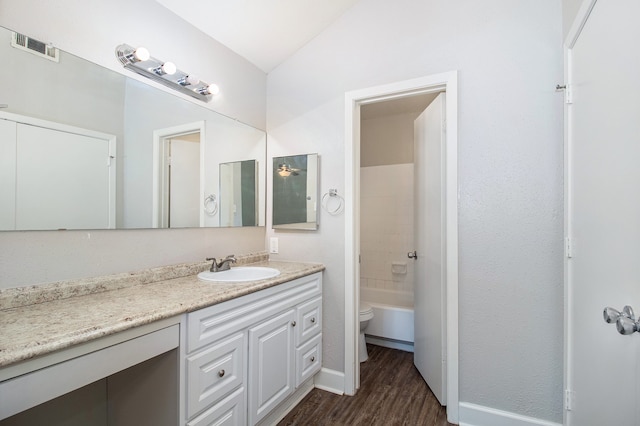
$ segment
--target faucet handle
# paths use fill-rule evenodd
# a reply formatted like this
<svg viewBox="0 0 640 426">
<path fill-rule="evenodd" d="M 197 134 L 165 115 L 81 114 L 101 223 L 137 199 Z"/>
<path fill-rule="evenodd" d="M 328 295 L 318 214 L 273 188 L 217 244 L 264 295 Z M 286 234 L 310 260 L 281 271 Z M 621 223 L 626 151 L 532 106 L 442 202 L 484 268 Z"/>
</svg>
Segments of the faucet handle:
<svg viewBox="0 0 640 426">
<path fill-rule="evenodd" d="M 210 269 L 210 272 L 217 272 L 218 266 L 216 259 L 217 258 L 212 257 L 210 258 L 206 258 L 206 261 L 213 261 L 212 265 Z"/>
<path fill-rule="evenodd" d="M 235 255 L 233 254 L 229 255 L 223 260 L 228 260 L 232 262 L 233 263 L 237 262 L 236 261 Z"/>
</svg>

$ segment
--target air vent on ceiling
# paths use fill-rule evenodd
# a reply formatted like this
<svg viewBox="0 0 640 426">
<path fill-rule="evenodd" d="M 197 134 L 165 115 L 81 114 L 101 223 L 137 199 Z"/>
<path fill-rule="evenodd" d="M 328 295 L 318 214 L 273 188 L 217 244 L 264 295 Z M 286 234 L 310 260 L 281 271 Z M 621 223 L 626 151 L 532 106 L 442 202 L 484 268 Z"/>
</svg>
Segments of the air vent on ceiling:
<svg viewBox="0 0 640 426">
<path fill-rule="evenodd" d="M 59 62 L 59 50 L 56 48 L 40 41 L 19 33 L 13 32 L 12 37 L 11 46 L 31 53 L 44 58 L 57 62 Z"/>
</svg>

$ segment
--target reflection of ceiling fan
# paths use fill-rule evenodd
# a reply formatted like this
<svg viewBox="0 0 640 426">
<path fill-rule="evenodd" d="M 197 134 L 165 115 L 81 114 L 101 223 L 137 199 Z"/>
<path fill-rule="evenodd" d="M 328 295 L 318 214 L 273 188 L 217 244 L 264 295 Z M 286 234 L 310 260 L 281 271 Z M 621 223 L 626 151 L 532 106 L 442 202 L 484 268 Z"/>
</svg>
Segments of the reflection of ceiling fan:
<svg viewBox="0 0 640 426">
<path fill-rule="evenodd" d="M 277 170 L 278 174 L 283 177 L 287 177 L 291 175 L 296 176 L 299 174 L 300 169 L 291 168 L 288 164 L 279 164 Z"/>
</svg>

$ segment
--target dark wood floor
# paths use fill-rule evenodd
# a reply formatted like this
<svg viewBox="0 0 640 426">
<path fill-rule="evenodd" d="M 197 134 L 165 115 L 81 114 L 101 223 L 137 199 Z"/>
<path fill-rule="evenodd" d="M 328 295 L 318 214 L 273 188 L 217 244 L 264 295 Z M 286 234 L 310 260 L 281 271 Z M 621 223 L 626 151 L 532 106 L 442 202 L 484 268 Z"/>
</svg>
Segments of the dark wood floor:
<svg viewBox="0 0 640 426">
<path fill-rule="evenodd" d="M 303 425 L 307 426 L 334 425 L 382 425 L 387 426 L 396 425 L 451 426 L 446 420 L 446 413 L 413 365 L 413 354 L 397 350 L 367 344 L 369 360 L 361 364 L 361 387 L 355 396 L 341 396 L 314 388 L 294 410 L 287 415 L 278 425 Z"/>
</svg>

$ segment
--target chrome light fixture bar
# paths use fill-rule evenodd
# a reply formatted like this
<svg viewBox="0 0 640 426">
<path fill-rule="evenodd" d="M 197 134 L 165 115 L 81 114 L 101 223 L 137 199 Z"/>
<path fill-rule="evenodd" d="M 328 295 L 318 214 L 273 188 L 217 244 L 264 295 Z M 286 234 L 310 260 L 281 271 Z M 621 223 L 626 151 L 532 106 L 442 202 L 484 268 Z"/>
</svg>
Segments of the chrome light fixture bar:
<svg viewBox="0 0 640 426">
<path fill-rule="evenodd" d="M 185 72 L 180 70 L 171 62 L 165 62 L 157 59 L 150 56 L 148 50 L 142 47 L 134 48 L 126 44 L 121 44 L 116 49 L 116 56 L 125 68 L 145 77 L 149 78 L 166 86 L 205 102 L 209 102 L 213 96 L 219 92 L 218 86 L 201 81 Z"/>
</svg>

